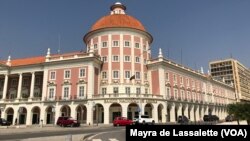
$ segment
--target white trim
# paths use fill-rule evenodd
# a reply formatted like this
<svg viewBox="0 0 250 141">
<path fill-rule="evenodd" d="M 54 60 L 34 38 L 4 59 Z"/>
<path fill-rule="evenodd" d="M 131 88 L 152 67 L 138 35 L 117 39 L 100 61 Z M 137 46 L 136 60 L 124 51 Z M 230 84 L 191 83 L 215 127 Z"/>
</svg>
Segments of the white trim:
<svg viewBox="0 0 250 141">
<path fill-rule="evenodd" d="M 124 79 L 125 79 L 129 79 L 131 76 L 131 71 L 129 70 L 125 70 L 124 71 Z M 129 73 L 129 77 L 127 78 L 126 76 L 126 72 L 128 71 Z"/>
<path fill-rule="evenodd" d="M 120 43 L 119 40 L 112 40 L 112 46 L 110 47 L 119 47 Z M 117 42 L 118 44 L 119 45 L 114 45 L 114 42 Z"/>
<path fill-rule="evenodd" d="M 49 71 L 49 80 L 56 80 L 56 71 Z M 54 74 L 54 78 L 51 78 L 52 74 L 53 72 Z"/>
<path fill-rule="evenodd" d="M 135 56 L 135 63 L 140 63 L 141 62 L 141 58 L 137 56 Z M 137 62 L 137 58 L 139 58 L 139 62 Z"/>
<path fill-rule="evenodd" d="M 131 47 L 131 41 L 127 40 L 124 40 L 124 47 Z M 129 46 L 126 46 L 126 42 L 129 42 Z"/>
<path fill-rule="evenodd" d="M 56 86 L 49 86 L 48 89 L 47 99 L 53 101 L 55 100 L 56 94 Z M 53 93 L 53 97 L 50 97 L 50 89 L 54 89 Z"/>
<path fill-rule="evenodd" d="M 71 86 L 70 85 L 66 85 L 62 87 L 62 98 L 60 98 L 66 100 L 70 99 L 71 93 Z M 68 97 L 64 97 L 64 92 L 65 88 L 67 88 L 68 86 Z"/>
<path fill-rule="evenodd" d="M 139 49 L 140 49 L 140 43 L 141 42 L 134 42 L 134 48 Z M 139 47 L 136 47 L 136 43 L 137 45 L 138 43 Z"/>
<path fill-rule="evenodd" d="M 71 79 L 71 70 L 69 69 L 65 69 L 64 72 L 64 79 Z M 66 71 L 69 71 L 69 78 L 66 78 Z"/>
<path fill-rule="evenodd" d="M 108 61 L 108 57 L 106 56 L 102 56 L 101 59 L 103 62 L 108 62 L 107 59 Z M 103 59 L 106 58 L 105 60 Z"/>
<path fill-rule="evenodd" d="M 108 72 L 106 71 L 102 71 L 101 73 L 101 77 L 103 80 L 107 80 L 108 78 Z M 103 73 L 106 72 L 106 78 L 103 78 Z"/>
<path fill-rule="evenodd" d="M 121 62 L 120 61 L 119 55 L 113 55 L 112 56 L 112 62 Z M 114 59 L 115 56 L 119 57 L 118 58 L 118 60 L 117 61 L 115 60 Z"/>
<path fill-rule="evenodd" d="M 81 67 L 83 68 L 79 68 L 79 78 L 86 78 L 86 67 Z M 84 76 L 81 76 L 81 70 L 84 70 Z"/>
<path fill-rule="evenodd" d="M 131 62 L 131 56 L 129 55 L 124 55 L 124 62 Z M 126 57 L 129 57 L 129 61 L 126 61 Z"/>
<path fill-rule="evenodd" d="M 87 87 L 86 84 L 78 84 L 77 87 L 77 98 L 81 99 L 85 99 L 86 98 L 87 90 L 86 92 Z M 79 94 L 80 90 L 80 87 L 84 87 L 83 96 L 80 96 L 80 92 Z"/>
<path fill-rule="evenodd" d="M 119 75 L 119 70 L 113 70 L 112 73 L 112 79 L 119 79 L 120 78 Z M 117 71 L 118 73 L 118 78 L 114 78 L 114 72 Z"/>
<path fill-rule="evenodd" d="M 101 43 L 101 47 L 104 48 L 108 48 L 108 41 L 102 41 Z M 106 42 L 106 46 L 103 46 L 105 42 Z"/>
</svg>

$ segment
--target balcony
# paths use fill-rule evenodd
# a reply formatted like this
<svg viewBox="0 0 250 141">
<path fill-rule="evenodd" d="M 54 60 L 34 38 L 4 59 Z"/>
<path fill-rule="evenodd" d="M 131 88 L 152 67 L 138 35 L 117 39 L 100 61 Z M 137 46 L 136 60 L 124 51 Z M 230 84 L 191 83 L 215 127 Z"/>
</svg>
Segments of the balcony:
<svg viewBox="0 0 250 141">
<path fill-rule="evenodd" d="M 161 95 L 145 94 L 137 94 L 133 93 L 132 95 L 132 93 L 128 94 L 123 94 L 121 93 L 117 94 L 119 93 L 115 93 L 111 94 L 98 94 L 91 96 L 94 98 L 150 98 L 163 99 L 163 96 Z"/>
</svg>

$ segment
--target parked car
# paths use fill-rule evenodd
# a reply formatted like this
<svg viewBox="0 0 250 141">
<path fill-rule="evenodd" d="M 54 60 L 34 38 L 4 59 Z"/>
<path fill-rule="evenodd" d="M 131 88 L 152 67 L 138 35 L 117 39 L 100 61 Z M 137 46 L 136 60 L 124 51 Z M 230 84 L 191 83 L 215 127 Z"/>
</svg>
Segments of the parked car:
<svg viewBox="0 0 250 141">
<path fill-rule="evenodd" d="M 113 121 L 113 125 L 116 126 L 121 126 L 132 125 L 133 123 L 133 121 L 128 119 L 125 117 L 116 117 Z"/>
<path fill-rule="evenodd" d="M 12 124 L 10 122 L 2 118 L 0 118 L 0 125 L 3 126 L 10 126 Z"/>
<path fill-rule="evenodd" d="M 189 122 L 189 120 L 186 116 L 182 115 L 183 116 L 178 116 L 178 118 L 177 122 L 181 124 L 188 124 Z"/>
<path fill-rule="evenodd" d="M 73 127 L 79 127 L 80 126 L 80 122 L 79 122 L 71 117 L 59 117 L 57 121 L 57 125 L 58 125 L 62 127 L 70 126 Z"/>
<path fill-rule="evenodd" d="M 206 121 L 219 121 L 219 117 L 215 115 L 204 115 L 203 120 Z"/>
<path fill-rule="evenodd" d="M 225 119 L 226 122 L 230 122 L 235 120 L 235 117 L 232 115 L 228 115 Z"/>
<path fill-rule="evenodd" d="M 153 118 L 151 118 L 147 115 L 137 115 L 139 116 L 135 116 L 133 120 L 133 123 L 136 124 L 153 124 L 151 125 L 155 124 L 155 122 Z"/>
</svg>

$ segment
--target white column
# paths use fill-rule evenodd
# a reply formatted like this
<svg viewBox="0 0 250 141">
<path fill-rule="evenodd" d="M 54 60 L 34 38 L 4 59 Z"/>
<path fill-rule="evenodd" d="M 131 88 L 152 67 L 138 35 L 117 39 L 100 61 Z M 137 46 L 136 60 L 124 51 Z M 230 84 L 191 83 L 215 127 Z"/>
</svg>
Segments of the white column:
<svg viewBox="0 0 250 141">
<path fill-rule="evenodd" d="M 21 98 L 22 84 L 22 73 L 20 73 L 19 76 L 18 88 L 17 99 L 20 99 Z"/>
<path fill-rule="evenodd" d="M 182 105 L 180 105 L 178 106 L 177 117 L 182 115 Z"/>
<path fill-rule="evenodd" d="M 195 117 L 196 121 L 199 121 L 200 120 L 199 115 L 199 106 L 196 107 Z"/>
<path fill-rule="evenodd" d="M 201 106 L 201 115 L 200 119 L 203 120 L 204 114 L 204 106 Z"/>
<path fill-rule="evenodd" d="M 187 118 L 188 116 L 188 106 L 187 104 L 184 110 L 184 114 Z"/>
<path fill-rule="evenodd" d="M 62 107 L 57 105 L 59 104 L 56 104 L 55 109 L 55 119 L 54 124 L 56 125 L 57 120 L 60 115 L 60 108 Z"/>
<path fill-rule="evenodd" d="M 87 105 L 86 104 L 87 112 L 87 119 L 86 124 L 93 125 L 93 106 L 94 106 L 92 102 L 88 102 L 90 103 Z"/>
<path fill-rule="evenodd" d="M 0 109 L 1 114 L 0 118 L 4 118 L 4 110 L 2 110 Z"/>
<path fill-rule="evenodd" d="M 121 105 L 122 109 L 122 115 L 123 117 L 127 117 L 127 110 L 128 112 L 127 108 L 128 110 L 128 105 L 127 104 L 123 104 Z"/>
<path fill-rule="evenodd" d="M 88 69 L 88 84 L 87 82 L 88 90 L 87 94 L 88 100 L 90 97 L 91 99 L 94 93 L 94 64 L 89 64 Z"/>
<path fill-rule="evenodd" d="M 33 115 L 32 114 L 34 113 L 32 113 L 30 108 L 25 109 L 27 110 L 26 119 L 26 125 L 32 125 L 32 119 Z"/>
<path fill-rule="evenodd" d="M 124 72 L 124 54 L 123 56 L 124 52 L 123 54 L 124 49 L 123 44 L 123 34 L 120 34 L 119 37 L 119 42 L 120 56 L 120 82 L 123 83 L 124 83 L 124 77 L 125 79 L 124 75 L 125 77 Z M 121 88 L 120 86 L 119 90 Z"/>
<path fill-rule="evenodd" d="M 3 92 L 3 98 L 1 99 L 6 99 L 7 92 L 8 80 L 8 75 L 6 73 L 5 78 Z"/>
<path fill-rule="evenodd" d="M 70 106 L 71 111 L 71 115 L 69 115 L 75 119 L 77 119 L 77 115 L 76 108 L 77 105 L 73 105 L 73 102 Z"/>
<path fill-rule="evenodd" d="M 110 119 L 109 116 L 110 116 L 109 111 L 110 107 L 109 109 L 110 105 L 104 105 L 104 124 L 109 124 L 110 123 L 109 120 Z"/>
<path fill-rule="evenodd" d="M 157 122 L 158 124 L 158 108 L 156 104 L 155 104 L 152 112 L 152 116 L 156 124 Z"/>
<path fill-rule="evenodd" d="M 34 91 L 35 77 L 35 72 L 31 72 L 32 75 L 31 80 L 30 94 L 30 95 L 31 100 L 34 96 Z"/>
<path fill-rule="evenodd" d="M 161 112 L 162 112 L 162 116 L 161 114 L 162 119 L 162 123 L 166 123 L 167 121 L 166 117 L 167 113 L 167 106 L 163 106 L 163 108 Z"/>
<path fill-rule="evenodd" d="M 42 88 L 43 86 L 42 93 L 42 101 L 44 101 L 47 96 L 47 86 L 49 74 L 48 76 L 48 71 L 46 68 L 43 73 L 43 84 Z"/>
<path fill-rule="evenodd" d="M 194 121 L 194 106 L 191 106 L 190 111 L 190 120 L 193 121 Z"/>
<path fill-rule="evenodd" d="M 170 111 L 170 122 L 176 122 L 175 117 L 175 105 L 172 105 Z"/>
<path fill-rule="evenodd" d="M 19 118 L 18 115 L 19 115 L 18 112 L 18 107 L 15 108 L 13 107 L 14 112 L 13 117 L 13 122 L 12 122 L 14 126 L 15 124 L 16 118 L 17 120 L 17 125 L 18 123 Z"/>
</svg>

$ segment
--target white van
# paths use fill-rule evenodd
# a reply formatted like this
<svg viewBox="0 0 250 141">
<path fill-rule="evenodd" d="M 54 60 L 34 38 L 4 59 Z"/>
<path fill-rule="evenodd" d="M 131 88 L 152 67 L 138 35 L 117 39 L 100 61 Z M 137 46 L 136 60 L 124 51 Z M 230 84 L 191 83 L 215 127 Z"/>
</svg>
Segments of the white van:
<svg viewBox="0 0 250 141">
<path fill-rule="evenodd" d="M 148 115 L 138 115 L 134 117 L 133 122 L 135 124 L 150 124 L 154 125 L 155 123 L 154 119 L 149 117 Z"/>
</svg>

